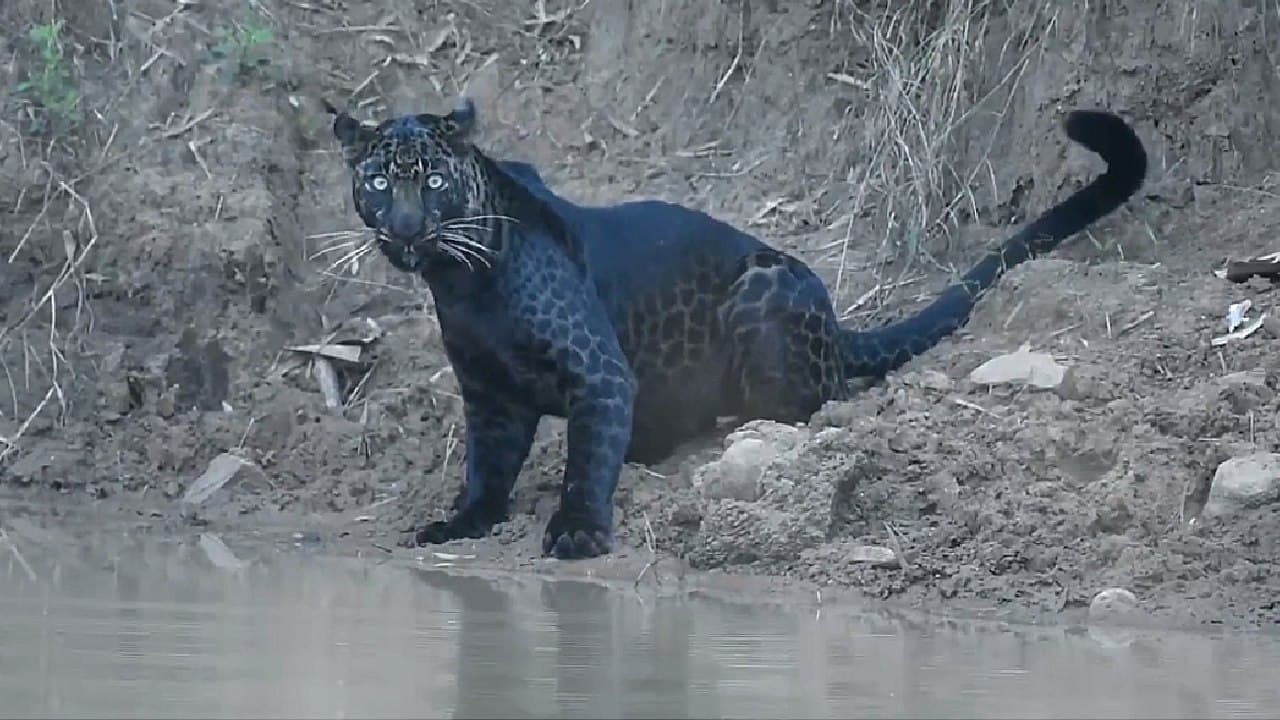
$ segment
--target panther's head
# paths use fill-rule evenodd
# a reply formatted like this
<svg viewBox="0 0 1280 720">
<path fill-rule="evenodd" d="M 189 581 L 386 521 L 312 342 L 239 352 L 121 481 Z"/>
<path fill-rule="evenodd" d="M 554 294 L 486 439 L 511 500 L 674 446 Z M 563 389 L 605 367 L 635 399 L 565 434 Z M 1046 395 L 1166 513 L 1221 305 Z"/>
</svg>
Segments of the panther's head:
<svg viewBox="0 0 1280 720">
<path fill-rule="evenodd" d="M 399 116 L 375 125 L 365 124 L 325 103 L 326 109 L 335 116 L 333 130 L 351 170 L 354 205 L 363 222 L 376 233 L 381 251 L 396 268 L 415 273 L 441 261 L 473 269 L 490 265 L 496 249 L 486 234 L 492 234 L 494 211 L 484 158 L 468 139 L 475 124 L 475 105 L 468 99 L 463 99 L 453 111 L 445 115 L 421 114 Z"/>
</svg>

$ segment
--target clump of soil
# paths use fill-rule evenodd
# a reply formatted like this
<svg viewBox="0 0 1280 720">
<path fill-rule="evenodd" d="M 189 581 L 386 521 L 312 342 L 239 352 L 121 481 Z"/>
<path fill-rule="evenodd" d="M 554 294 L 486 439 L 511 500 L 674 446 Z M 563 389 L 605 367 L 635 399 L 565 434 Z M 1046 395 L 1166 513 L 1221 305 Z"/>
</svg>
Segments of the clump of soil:
<svg viewBox="0 0 1280 720">
<path fill-rule="evenodd" d="M 1172 621 L 1235 625 L 1274 623 L 1280 518 L 1269 504 L 1209 520 L 1196 515 L 1216 465 L 1229 457 L 1278 447 L 1274 325 L 1221 347 L 1209 345 L 1231 303 L 1250 298 L 1256 313 L 1272 309 L 1270 283 L 1230 284 L 1211 273 L 1223 260 L 1273 252 L 1280 215 L 1274 152 L 1280 135 L 1274 7 L 1198 0 L 1063 7 L 970 2 L 614 3 L 547 2 L 545 16 L 505 2 L 357 2 L 51 3 L 17 0 L 2 7 L 5 87 L 0 135 L 1 270 L 0 416 L 4 492 L 129 512 L 153 527 L 309 531 L 339 546 L 430 556 L 393 547 L 409 524 L 447 515 L 460 485 L 465 443 L 459 401 L 425 287 L 371 255 L 351 256 L 365 242 L 320 96 L 372 119 L 393 112 L 443 110 L 463 91 L 480 107 L 483 145 L 497 155 L 535 162 L 556 191 L 586 203 L 655 196 L 708 210 L 798 255 L 825 276 L 850 323 L 875 324 L 915 310 L 983 249 L 1099 172 L 1098 159 L 1068 143 L 1058 124 L 1069 107 L 1107 106 L 1133 122 L 1151 153 L 1150 181 L 1138 198 L 1054 255 L 1017 268 L 987 297 L 962 333 L 851 402 L 829 404 L 803 429 L 754 426 L 756 474 L 730 488 L 712 477 L 725 466 L 720 436 L 693 444 L 657 468 L 627 467 L 617 495 L 619 551 L 608 559 L 563 564 L 536 558 L 542 525 L 554 507 L 565 456 L 562 422 L 545 422 L 515 493 L 514 516 L 492 539 L 441 549 L 506 569 L 660 577 L 676 564 L 691 575 L 750 575 L 823 585 L 932 610 L 992 612 L 1023 619 L 1070 615 L 1106 586 L 1131 588 L 1144 608 Z M 1025 344 L 1055 356 L 1069 376 L 1059 388 L 986 388 L 966 380 L 973 367 Z M 230 452 L 252 463 L 192 513 L 178 499 L 215 457 Z M 361 347 L 354 362 L 288 349 L 337 339 Z M 337 391 L 338 407 L 329 407 L 320 379 Z"/>
</svg>

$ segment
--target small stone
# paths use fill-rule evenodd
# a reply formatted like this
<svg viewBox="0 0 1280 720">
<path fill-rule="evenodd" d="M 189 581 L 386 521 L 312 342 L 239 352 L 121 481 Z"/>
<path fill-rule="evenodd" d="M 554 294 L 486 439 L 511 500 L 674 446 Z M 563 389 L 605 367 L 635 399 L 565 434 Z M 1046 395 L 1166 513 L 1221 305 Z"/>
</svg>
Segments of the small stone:
<svg viewBox="0 0 1280 720">
<path fill-rule="evenodd" d="M 878 567 L 897 567 L 900 563 L 894 550 L 886 547 L 860 545 L 851 548 L 848 558 L 851 562 L 866 563 Z"/>
<path fill-rule="evenodd" d="M 942 392 L 948 392 L 954 389 L 955 383 L 949 376 L 942 372 L 935 370 L 924 370 L 911 373 L 903 378 L 903 383 L 926 389 Z"/>
<path fill-rule="evenodd" d="M 167 391 L 157 398 L 155 408 L 156 414 L 162 418 L 168 419 L 174 415 L 176 410 L 174 395 Z"/>
<path fill-rule="evenodd" d="M 127 382 L 123 380 L 105 383 L 99 402 L 101 409 L 100 418 L 106 422 L 111 422 L 122 417 L 130 412 L 133 404 L 132 393 Z"/>
<path fill-rule="evenodd" d="M 1218 466 L 1211 484 L 1210 492 L 1202 513 L 1205 517 L 1226 516 L 1243 509 L 1255 507 L 1280 500 L 1280 453 L 1256 453 L 1226 460 Z"/>
<path fill-rule="evenodd" d="M 1088 622 L 1095 623 L 1126 622 L 1134 618 L 1138 610 L 1138 599 L 1131 591 L 1120 587 L 1111 587 L 1098 592 L 1091 601 L 1088 612 Z"/>
<path fill-rule="evenodd" d="M 673 508 L 670 517 L 670 523 L 674 525 L 680 525 L 697 527 L 701 522 L 702 518 L 702 512 L 699 506 L 695 502 L 687 501 L 679 501 Z"/>
<path fill-rule="evenodd" d="M 1082 377 L 1080 372 L 1074 367 L 1069 367 L 1064 370 L 1061 381 L 1053 389 L 1058 396 L 1066 400 L 1084 400 L 1090 398 L 1090 384 L 1088 378 Z"/>
</svg>

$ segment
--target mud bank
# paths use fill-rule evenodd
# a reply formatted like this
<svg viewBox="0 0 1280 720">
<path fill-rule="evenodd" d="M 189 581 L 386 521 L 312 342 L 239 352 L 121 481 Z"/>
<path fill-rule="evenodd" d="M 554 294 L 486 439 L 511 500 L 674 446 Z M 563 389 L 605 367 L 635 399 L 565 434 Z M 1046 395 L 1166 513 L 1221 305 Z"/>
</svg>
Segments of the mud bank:
<svg viewBox="0 0 1280 720">
<path fill-rule="evenodd" d="M 939 612 L 981 613 L 1031 621 L 1081 615 L 1097 590 L 1131 589 L 1148 618 L 1181 624 L 1274 625 L 1280 510 L 1265 501 L 1212 517 L 1201 513 L 1215 468 L 1280 444 L 1276 332 L 1268 324 L 1249 338 L 1211 346 L 1230 304 L 1249 299 L 1253 316 L 1271 311 L 1272 286 L 1229 283 L 1212 274 L 1225 260 L 1274 251 L 1279 226 L 1276 12 L 1236 2 L 1108 3 L 1085 10 L 1026 3 L 1008 14 L 988 3 L 548 3 L 545 17 L 502 3 L 10 3 L 0 12 L 5 28 L 59 21 L 61 57 L 40 59 L 39 48 L 20 32 L 0 36 L 7 86 L 60 66 L 41 94 L 7 94 L 0 126 L 1 384 L 5 492 L 42 502 L 25 508 L 22 522 L 49 527 L 58 517 L 32 508 L 87 503 L 166 531 L 214 530 L 312 535 L 349 551 L 644 582 L 713 577 L 754 587 L 801 587 Z M 702 207 L 794 252 L 824 274 L 850 323 L 877 324 L 917 308 L 989 243 L 1089 179 L 1101 165 L 1058 128 L 1064 108 L 1105 105 L 1134 121 L 1152 156 L 1143 196 L 1063 249 L 1014 271 L 956 337 L 850 403 L 830 404 L 802 428 L 728 427 L 658 467 L 627 467 L 616 499 L 620 548 L 611 559 L 565 564 L 535 558 L 542 525 L 555 505 L 565 441 L 559 422 L 545 422 L 515 493 L 515 517 L 494 538 L 429 550 L 396 549 L 401 529 L 448 514 L 465 455 L 457 391 L 439 345 L 429 293 L 373 256 L 344 260 L 358 229 L 346 177 L 315 99 L 324 94 L 369 116 L 410 109 L 440 110 L 464 90 L 482 111 L 482 142 L 496 153 L 537 163 L 558 191 L 587 203 L 652 195 Z M 968 379 L 984 362 L 1027 345 L 1065 369 L 1065 380 L 1047 388 L 985 385 Z M 329 408 L 317 380 L 315 355 L 288 348 L 338 339 L 363 342 L 358 362 L 332 362 L 340 404 Z M 194 513 L 180 498 L 220 455 L 245 461 Z M 50 113 L 62 82 L 78 92 L 66 113 Z"/>
</svg>

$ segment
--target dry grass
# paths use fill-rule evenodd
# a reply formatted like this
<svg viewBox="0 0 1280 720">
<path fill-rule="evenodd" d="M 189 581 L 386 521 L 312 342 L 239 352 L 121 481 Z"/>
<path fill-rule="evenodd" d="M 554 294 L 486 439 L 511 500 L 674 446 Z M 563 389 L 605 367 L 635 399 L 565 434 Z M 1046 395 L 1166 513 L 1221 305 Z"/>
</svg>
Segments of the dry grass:
<svg viewBox="0 0 1280 720">
<path fill-rule="evenodd" d="M 100 237 L 94 209 L 113 188 L 94 185 L 139 151 L 135 132 L 122 131 L 122 124 L 139 130 L 126 102 L 144 88 L 148 71 L 159 59 L 176 57 L 165 45 L 184 23 L 206 37 L 225 37 L 219 46 L 222 52 L 260 50 L 271 42 L 271 30 L 257 14 L 265 8 L 256 0 L 243 7 L 229 2 L 258 25 L 237 24 L 241 15 L 227 14 L 236 32 L 226 35 L 222 26 L 204 27 L 185 3 L 156 18 L 117 0 L 94 4 L 52 0 L 15 0 L 0 9 L 0 18 L 16 51 L 9 64 L 0 68 L 6 86 L 17 89 L 0 97 L 1 116 L 0 137 L 7 152 L 0 152 L 0 187 L 4 193 L 7 232 L 0 236 L 3 261 L 20 268 L 35 268 L 31 287 L 11 291 L 11 295 L 29 294 L 31 299 L 0 328 L 0 387 L 6 387 L 11 400 L 0 408 L 0 462 L 10 458 L 21 447 L 19 442 L 56 408 L 58 425 L 79 398 L 67 381 L 78 377 L 76 361 L 83 334 L 92 330 L 94 316 L 85 285 L 110 283 L 92 267 Z M 170 116 L 163 127 L 149 126 L 146 131 L 163 140 L 175 140 L 215 117 L 217 109 L 211 108 L 181 120 Z M 111 18 L 150 22 L 147 39 L 119 33 Z M 195 140 L 184 143 L 207 177 L 211 176 Z M 41 47 L 40 30 L 53 28 L 57 53 Z M 341 262 L 357 265 L 362 251 L 354 245 Z M 251 59 L 235 55 L 232 59 L 244 65 Z M 220 62 L 198 55 L 197 63 Z M 131 134 L 134 140 L 117 140 Z"/>
<path fill-rule="evenodd" d="M 85 264 L 100 239 L 91 204 L 78 190 L 84 179 L 84 173 L 73 175 L 61 170 L 61 144 L 24 136 L 17 126 L 5 124 L 6 134 L 18 145 L 20 178 L 39 179 L 39 183 L 21 187 L 10 216 L 20 218 L 10 226 L 21 230 L 7 235 L 14 245 L 1 248 L 6 263 L 38 261 L 46 270 L 37 277 L 27 306 L 19 316 L 0 329 L 0 366 L 11 397 L 11 407 L 3 409 L 6 422 L 0 438 L 0 462 L 8 458 L 19 446 L 19 441 L 53 402 L 65 413 L 68 398 L 63 389 L 64 378 L 75 373 L 67 358 L 67 350 L 77 332 L 92 323 L 92 312 L 87 303 Z M 59 318 L 67 289 L 74 289 L 75 304 L 69 320 Z M 24 407 L 20 397 L 40 397 L 32 406 Z M 21 368 L 11 367 L 10 359 L 21 358 Z"/>
<path fill-rule="evenodd" d="M 11 93 L 0 101 L 15 122 L 0 122 L 12 161 L 4 166 L 0 183 L 16 190 L 7 212 L 9 229 L 0 246 L 6 264 L 38 267 L 25 308 L 0 329 L 0 369 L 10 397 L 10 405 L 1 409 L 0 462 L 10 458 L 36 422 L 55 406 L 63 417 L 72 398 L 64 385 L 77 374 L 71 359 L 80 334 L 92 328 L 93 314 L 86 285 L 101 279 L 88 267 L 100 237 L 92 201 L 86 189 L 98 173 L 112 165 L 117 126 L 104 136 L 87 130 L 81 123 L 84 116 L 80 87 L 83 40 L 73 40 L 64 31 L 62 8 L 58 2 L 18 2 L 8 7 L 2 18 L 18 49 L 13 79 L 30 81 L 41 74 L 58 78 L 51 91 L 46 77 L 44 90 Z M 30 32 L 37 28 L 57 28 L 57 73 L 50 73 L 50 60 Z M 116 39 L 91 38 L 115 58 L 121 46 Z M 71 103 L 53 107 L 42 106 L 42 102 L 60 98 Z"/>
<path fill-rule="evenodd" d="M 862 238 L 870 227 L 880 231 L 875 263 L 876 289 L 860 295 L 847 311 L 862 308 L 869 315 L 923 263 L 954 273 L 955 269 L 934 254 L 945 256 L 953 249 L 950 239 L 956 227 L 980 212 L 972 188 L 989 181 L 993 198 L 999 196 L 988 158 L 998 128 L 1028 66 L 1057 22 L 1057 9 L 1049 3 L 1028 3 L 1016 20 L 1008 17 L 1008 4 L 991 0 L 909 0 L 868 12 L 861 2 L 841 2 L 845 28 L 854 43 L 870 50 L 869 66 L 859 72 L 832 73 L 832 80 L 862 87 L 870 97 L 866 112 L 859 117 L 862 160 L 848 178 L 851 195 L 843 220 L 847 227 L 834 294 L 842 298 L 854 225 Z M 976 149 L 966 146 L 975 114 L 996 115 L 984 144 Z M 997 23 L 1013 29 L 994 53 L 990 45 Z M 887 277 L 890 264 L 897 267 L 894 278 Z"/>
<path fill-rule="evenodd" d="M 803 39 L 794 38 L 796 19 L 743 4 L 709 9 L 692 2 L 668 3 L 648 13 L 635 12 L 633 32 L 675 48 L 676 55 L 645 55 L 646 49 L 631 49 L 589 68 L 588 77 L 606 77 L 600 99 L 584 91 L 597 118 L 591 128 L 604 164 L 620 164 L 646 175 L 635 194 L 655 195 L 720 214 L 736 213 L 771 243 L 801 223 L 837 229 L 844 240 L 817 249 L 825 266 L 836 265 L 833 294 L 848 314 L 874 315 L 896 290 L 917 284 L 927 270 L 950 270 L 955 228 L 970 221 L 994 198 L 1007 198 L 1010 188 L 999 188 L 987 157 L 1025 74 L 1058 24 L 1058 5 L 1040 0 L 1018 4 L 1002 0 L 906 0 L 889 3 L 843 0 L 813 13 Z M 850 274 L 868 268 L 866 255 L 874 248 L 874 288 L 854 287 Z M 833 127 L 826 105 L 834 96 L 850 99 L 842 122 Z M 615 201 L 624 190 L 614 185 L 585 200 Z"/>
</svg>

